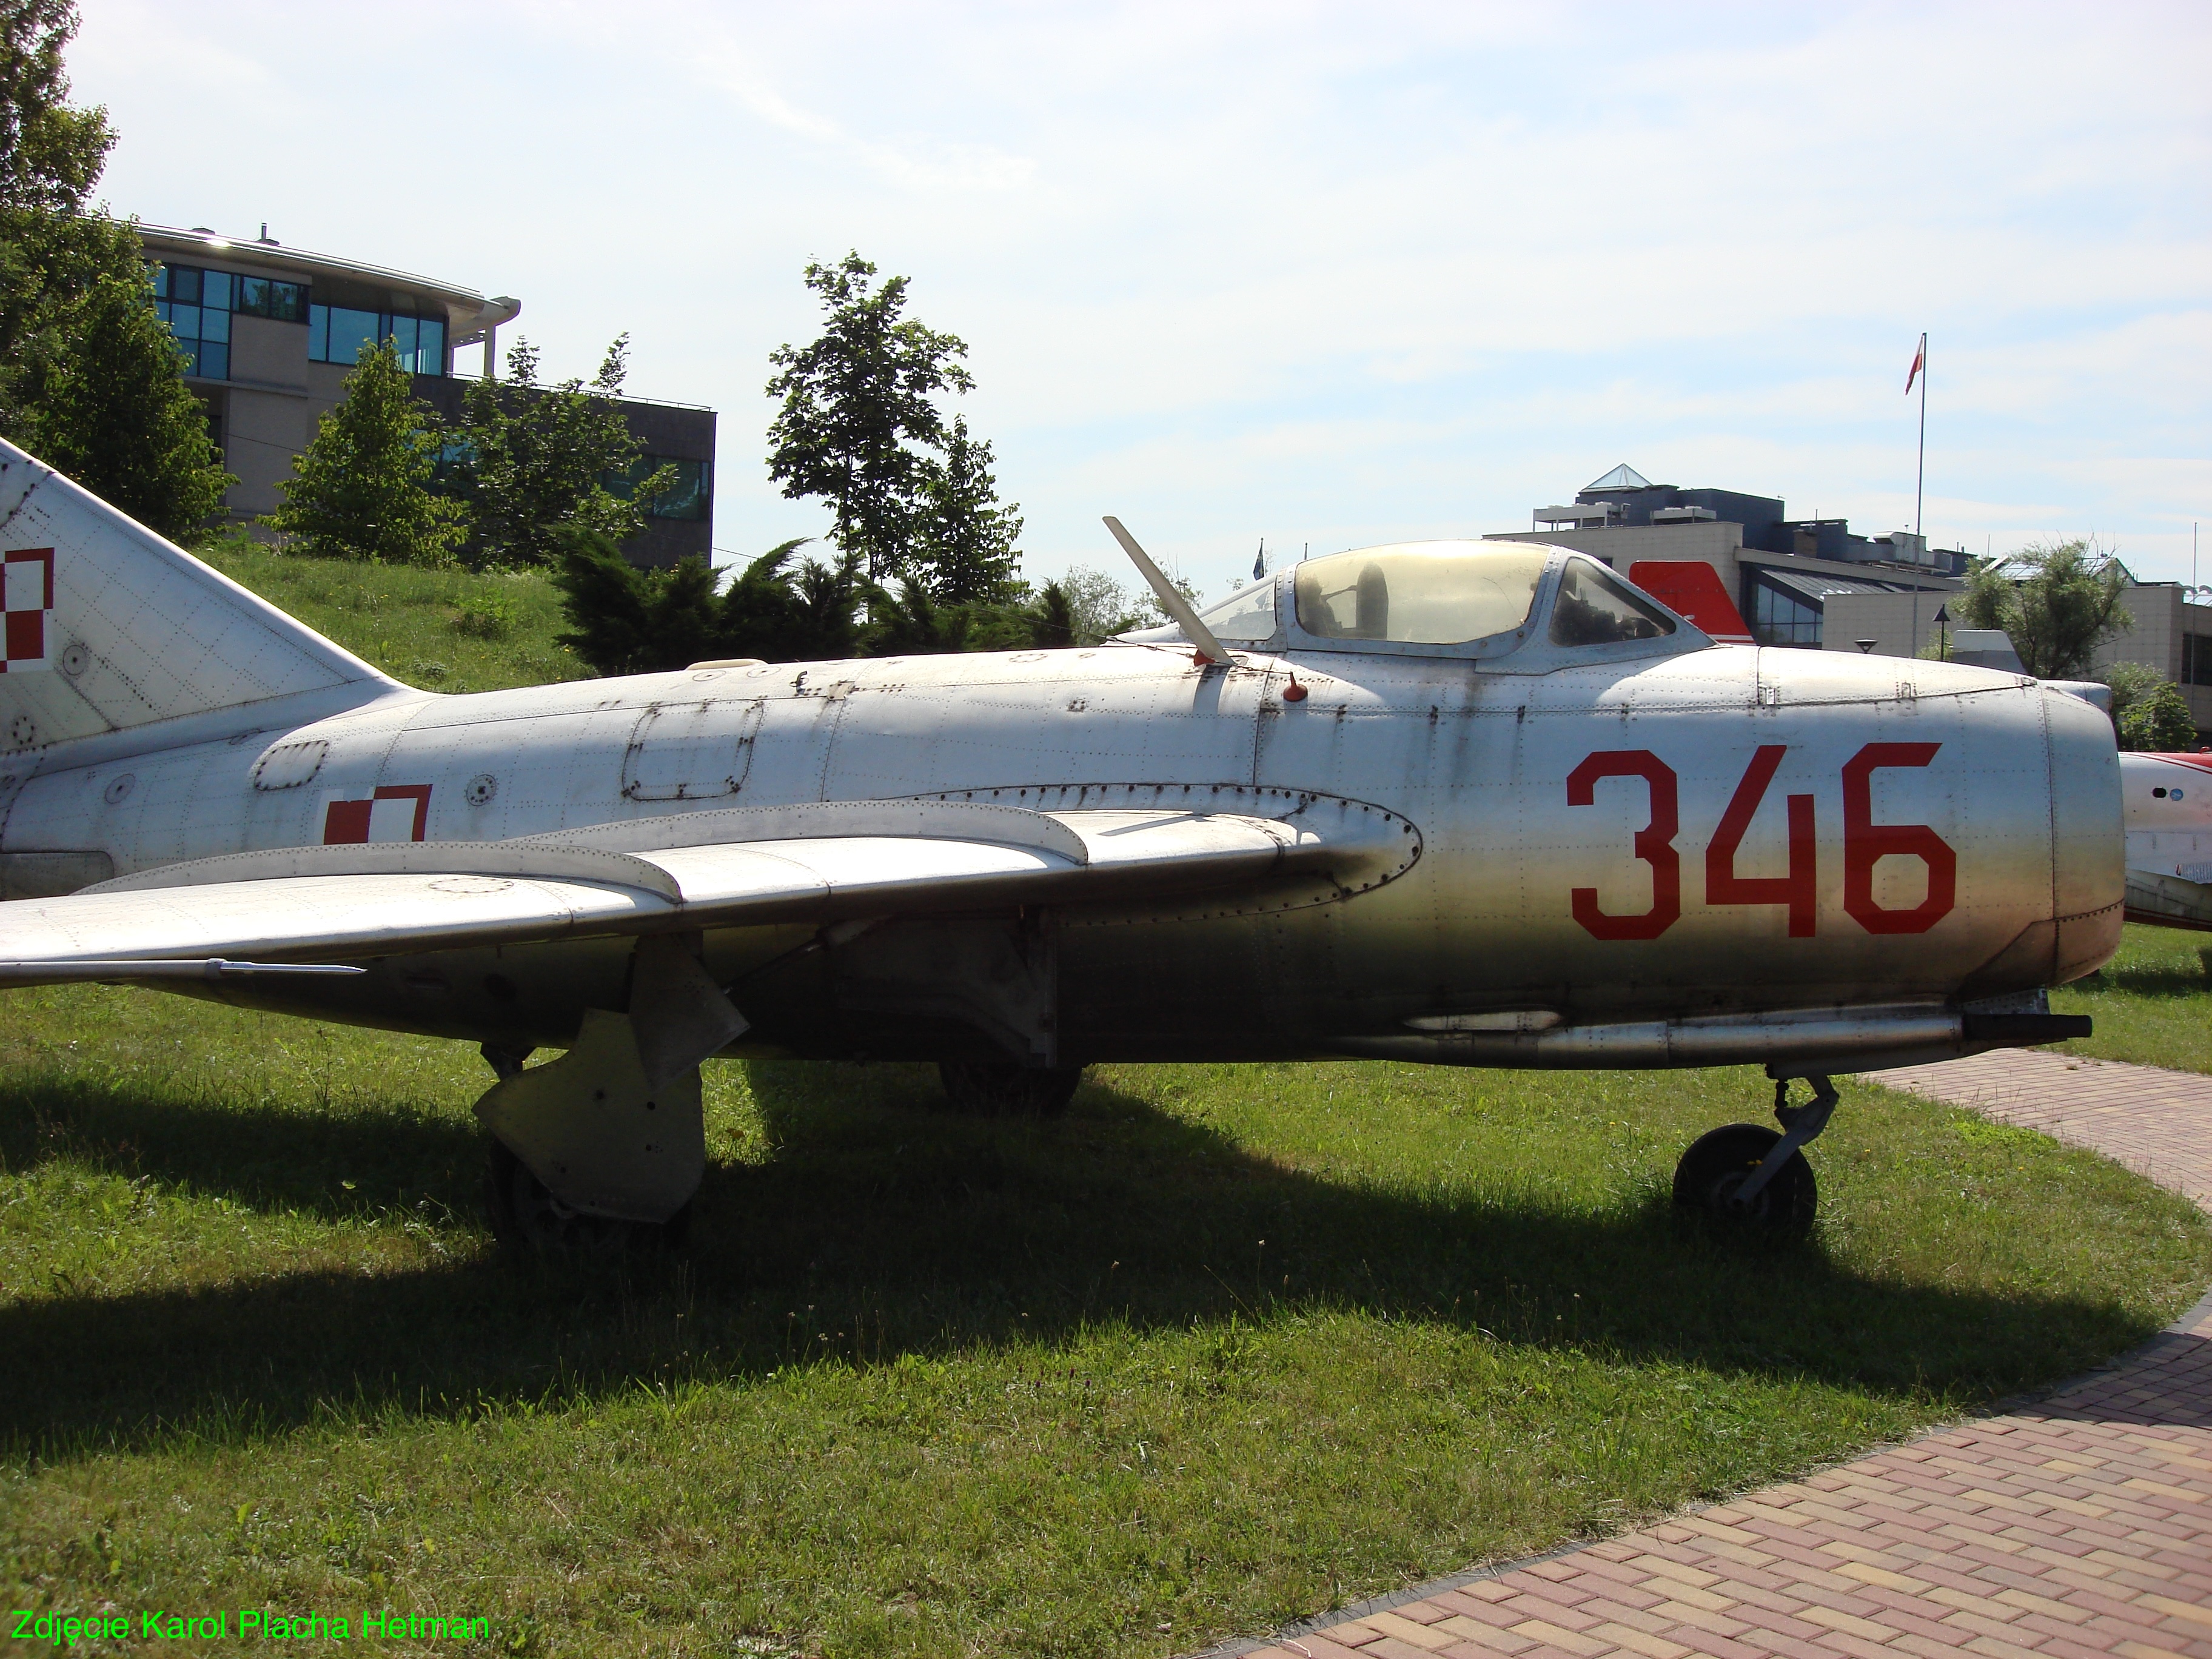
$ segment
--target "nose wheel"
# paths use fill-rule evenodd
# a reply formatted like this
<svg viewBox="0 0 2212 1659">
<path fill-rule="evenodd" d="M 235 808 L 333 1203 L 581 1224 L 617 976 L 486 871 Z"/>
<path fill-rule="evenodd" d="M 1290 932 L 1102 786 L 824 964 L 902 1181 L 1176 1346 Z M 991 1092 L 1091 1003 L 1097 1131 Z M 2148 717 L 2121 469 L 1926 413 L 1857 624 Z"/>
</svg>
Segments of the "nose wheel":
<svg viewBox="0 0 2212 1659">
<path fill-rule="evenodd" d="M 1789 1079 L 1777 1079 L 1775 1115 L 1783 1127 L 1780 1132 L 1756 1124 L 1735 1124 L 1716 1128 L 1693 1142 L 1679 1160 L 1674 1180 L 1674 1202 L 1734 1227 L 1765 1233 L 1802 1231 L 1814 1220 L 1818 1202 L 1817 1181 L 1801 1149 L 1824 1131 L 1839 1098 L 1827 1076 L 1810 1078 L 1814 1097 L 1800 1106 L 1788 1102 Z"/>
</svg>

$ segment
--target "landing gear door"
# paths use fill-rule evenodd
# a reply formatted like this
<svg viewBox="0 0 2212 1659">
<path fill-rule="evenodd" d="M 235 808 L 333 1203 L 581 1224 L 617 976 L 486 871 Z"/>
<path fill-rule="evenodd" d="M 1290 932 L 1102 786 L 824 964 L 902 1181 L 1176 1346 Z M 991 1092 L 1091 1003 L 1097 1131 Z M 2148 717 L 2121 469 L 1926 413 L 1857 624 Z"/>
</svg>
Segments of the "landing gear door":
<svg viewBox="0 0 2212 1659">
<path fill-rule="evenodd" d="M 724 800 L 740 793 L 749 773 L 762 715 L 761 700 L 711 699 L 652 704 L 639 720 L 623 756 L 621 793 L 632 801 L 680 801 Z"/>
</svg>

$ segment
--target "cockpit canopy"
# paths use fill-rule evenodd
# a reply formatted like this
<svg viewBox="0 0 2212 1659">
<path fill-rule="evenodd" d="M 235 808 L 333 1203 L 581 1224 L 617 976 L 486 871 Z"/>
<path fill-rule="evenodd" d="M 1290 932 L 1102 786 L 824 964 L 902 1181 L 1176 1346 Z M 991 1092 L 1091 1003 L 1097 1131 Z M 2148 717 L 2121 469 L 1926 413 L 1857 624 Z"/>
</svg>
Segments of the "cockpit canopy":
<svg viewBox="0 0 2212 1659">
<path fill-rule="evenodd" d="M 1586 556 L 1538 544 L 1438 542 L 1389 545 L 1316 557 L 1251 585 L 1201 612 L 1201 620 L 1226 644 L 1250 647 L 1480 657 L 1529 656 L 1510 665 L 1538 672 L 1574 660 L 1665 653 L 1708 644 L 1704 635 Z M 1181 638 L 1168 628 L 1129 638 Z"/>
</svg>

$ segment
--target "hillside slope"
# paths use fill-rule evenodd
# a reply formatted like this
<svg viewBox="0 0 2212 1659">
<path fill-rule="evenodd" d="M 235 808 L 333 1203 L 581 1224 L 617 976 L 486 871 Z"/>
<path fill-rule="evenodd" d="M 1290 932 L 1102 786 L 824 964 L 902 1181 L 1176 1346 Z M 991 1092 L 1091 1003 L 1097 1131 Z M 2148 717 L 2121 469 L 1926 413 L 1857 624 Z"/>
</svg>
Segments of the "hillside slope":
<svg viewBox="0 0 2212 1659">
<path fill-rule="evenodd" d="M 495 574 L 364 563 L 283 554 L 234 536 L 196 550 L 211 566 L 409 685 L 444 692 L 471 692 L 588 678 L 590 670 L 554 637 L 567 628 L 556 588 L 539 572 Z"/>
</svg>

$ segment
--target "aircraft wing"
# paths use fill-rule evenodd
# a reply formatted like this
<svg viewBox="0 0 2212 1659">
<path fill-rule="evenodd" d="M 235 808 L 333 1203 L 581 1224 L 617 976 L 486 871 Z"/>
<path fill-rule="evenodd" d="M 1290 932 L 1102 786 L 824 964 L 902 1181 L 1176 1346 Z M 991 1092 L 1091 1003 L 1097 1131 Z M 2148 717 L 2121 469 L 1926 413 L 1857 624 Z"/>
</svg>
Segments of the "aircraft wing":
<svg viewBox="0 0 2212 1659">
<path fill-rule="evenodd" d="M 98 884 L 67 896 L 0 904 L 0 984 L 23 984 L 284 970 L 288 964 L 337 964 L 392 954 L 590 936 L 981 911 L 1035 904 L 1104 912 L 1294 908 L 1382 884 L 1419 858 L 1419 837 L 1402 818 L 1361 804 L 1301 797 L 1282 817 L 1197 810 L 1171 802 L 1054 812 L 960 802 L 884 802 L 702 812 L 505 842 L 383 843 L 274 849 L 173 865 Z"/>
</svg>

